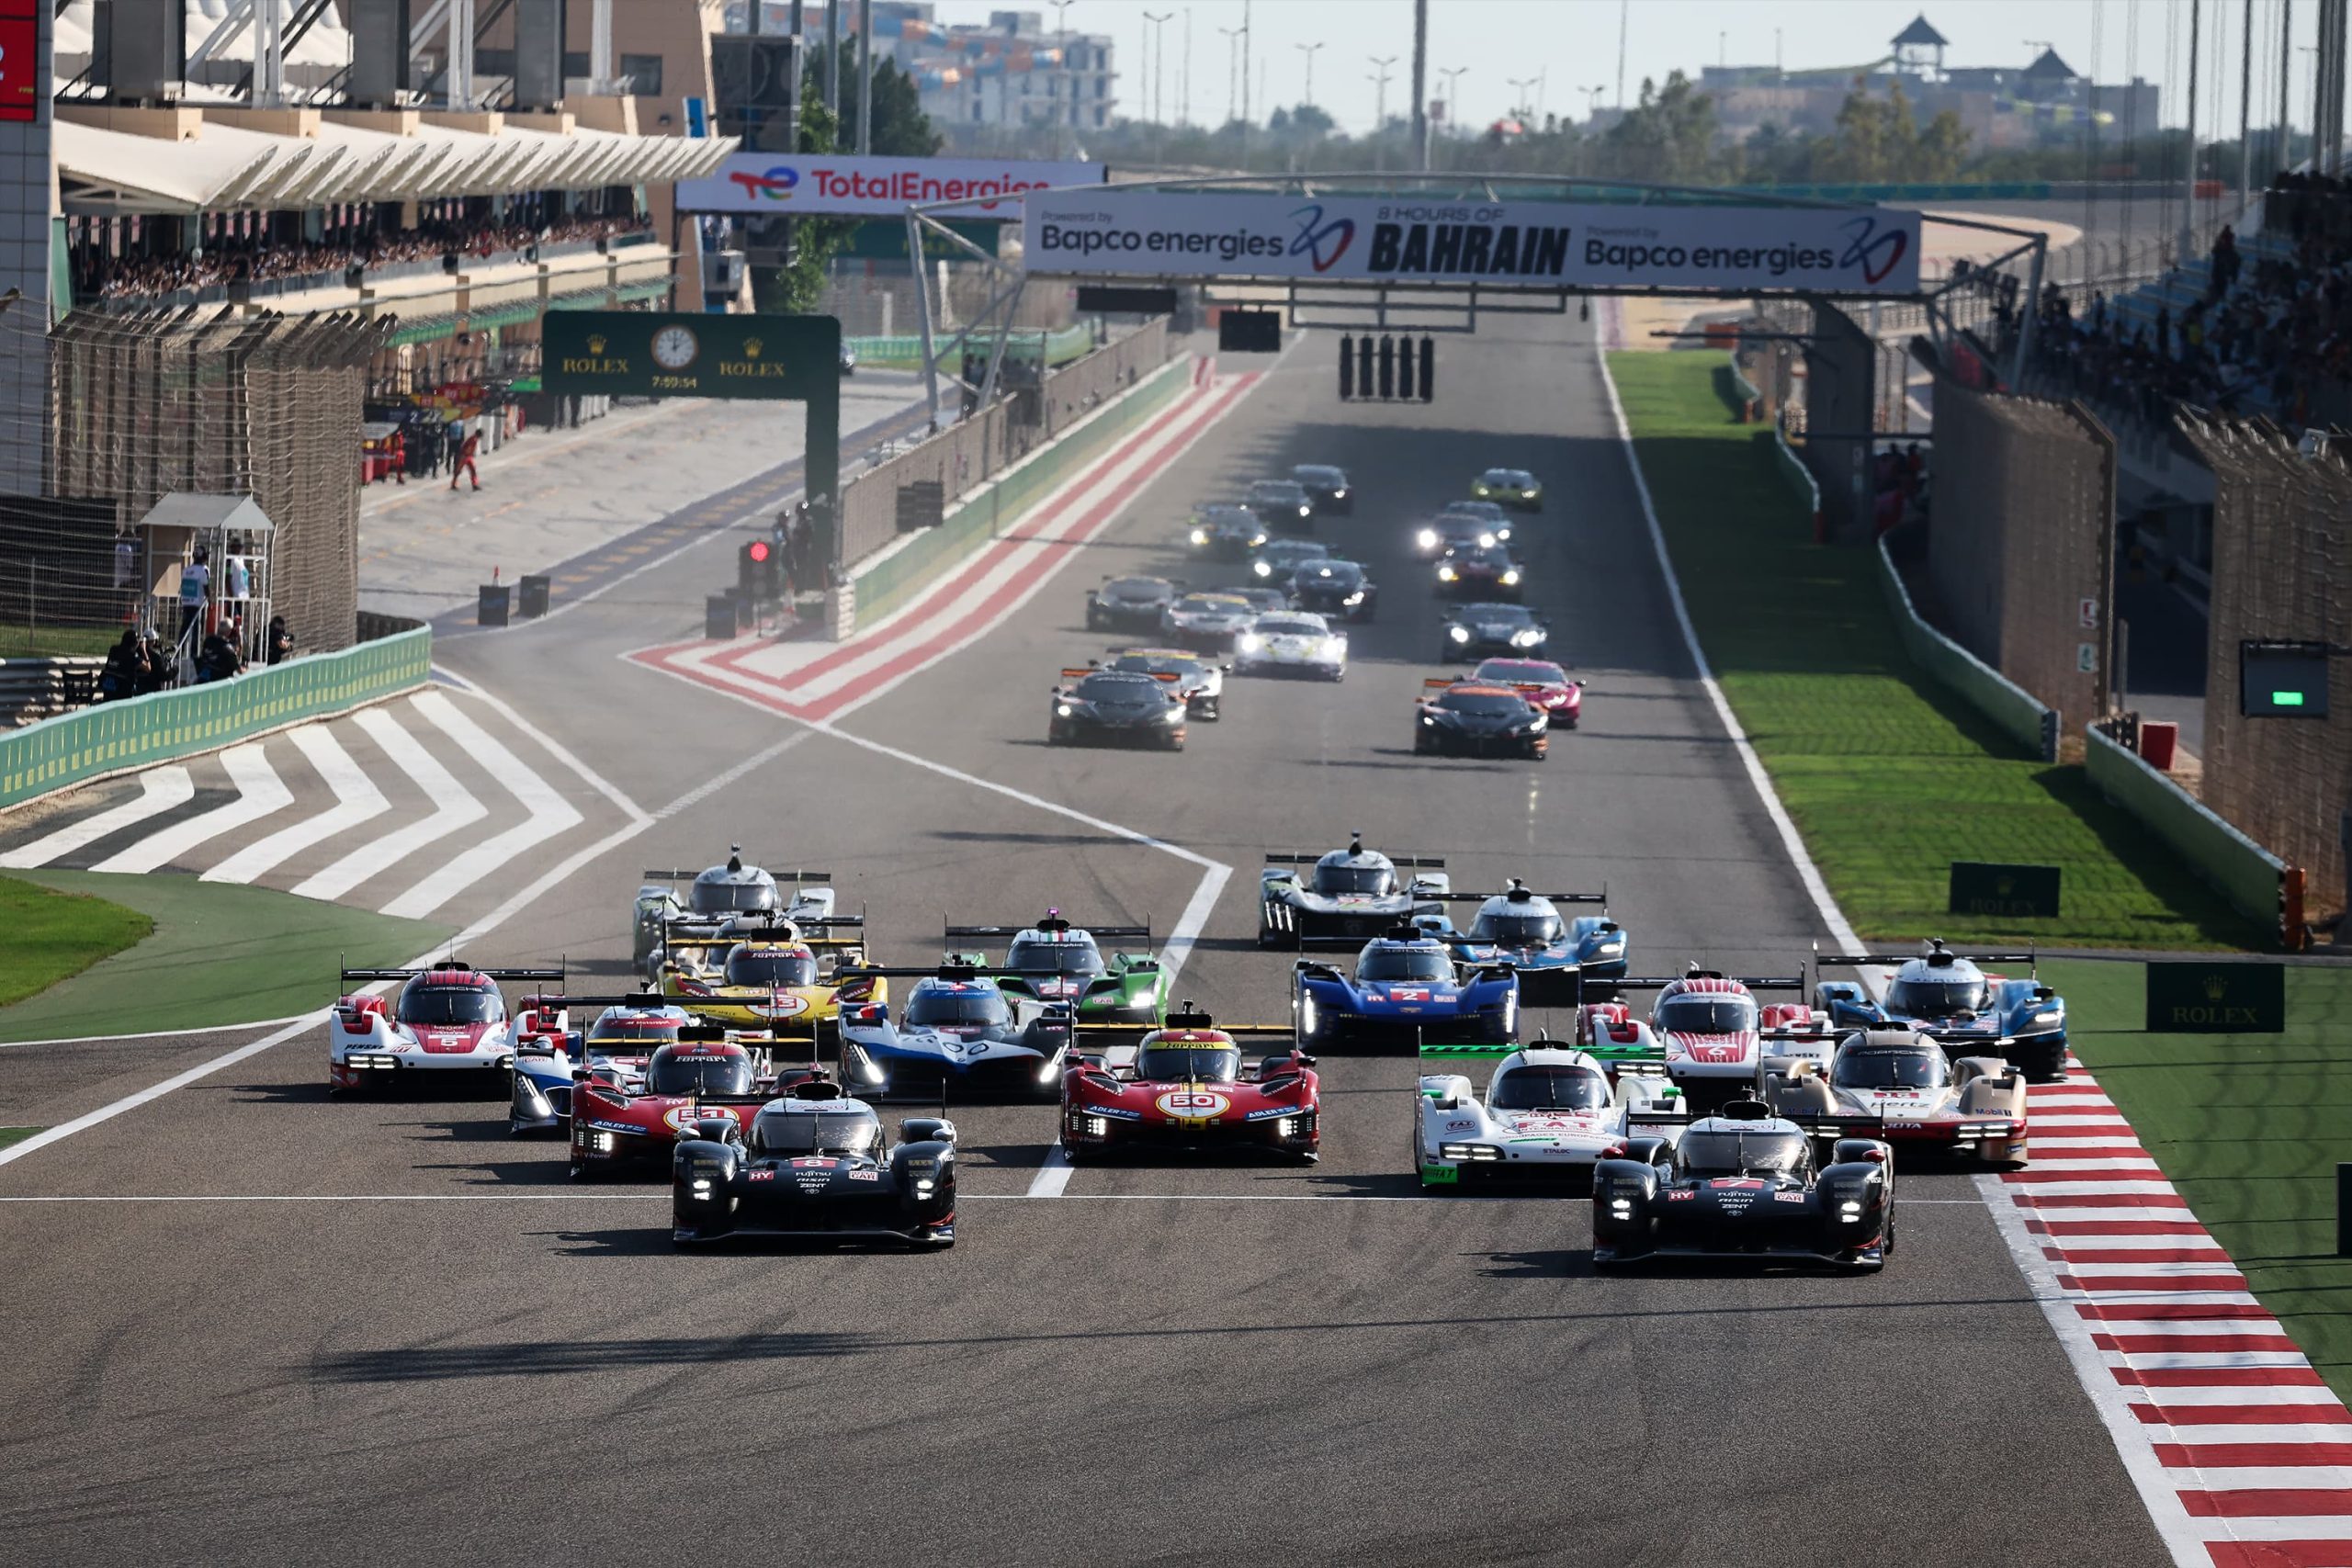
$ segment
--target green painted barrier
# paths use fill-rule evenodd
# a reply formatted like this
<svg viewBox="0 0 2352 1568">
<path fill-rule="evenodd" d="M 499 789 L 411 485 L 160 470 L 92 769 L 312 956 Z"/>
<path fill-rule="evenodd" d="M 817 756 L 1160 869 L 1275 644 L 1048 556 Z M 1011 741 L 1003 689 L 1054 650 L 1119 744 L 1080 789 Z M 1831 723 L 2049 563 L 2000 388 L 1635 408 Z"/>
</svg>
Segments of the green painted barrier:
<svg viewBox="0 0 2352 1568">
<path fill-rule="evenodd" d="M 2030 752 L 2054 762 L 2058 727 L 2055 712 L 1919 616 L 1882 538 L 1875 544 L 1882 584 L 1903 642 L 1914 661 L 1984 714 Z"/>
<path fill-rule="evenodd" d="M 1035 450 L 952 509 L 939 525 L 855 574 L 854 597 L 857 622 L 865 626 L 899 607 L 921 587 L 1001 532 L 1093 458 L 1149 419 L 1188 385 L 1189 357 L 1173 360 L 1057 439 Z"/>
<path fill-rule="evenodd" d="M 844 340 L 856 355 L 860 365 L 879 367 L 920 367 L 922 360 L 922 338 L 915 335 L 852 337 Z M 1045 362 L 1048 367 L 1057 367 L 1084 356 L 1096 346 L 1091 327 L 1084 322 L 1051 332 L 1046 338 Z M 1007 357 L 1029 358 L 1029 345 L 1036 341 L 1035 332 L 1014 331 Z M 993 344 L 994 334 L 975 333 L 969 341 L 976 348 Z"/>
<path fill-rule="evenodd" d="M 1816 539 L 1820 538 L 1821 514 L 1821 497 L 1818 483 L 1788 443 L 1779 423 L 1774 421 L 1773 431 L 1776 457 L 1781 472 L 1790 484 L 1814 523 Z M 1735 355 L 1729 359 L 1732 377 L 1745 398 L 1752 400 L 1760 400 L 1760 392 L 1745 376 Z"/>
<path fill-rule="evenodd" d="M 144 695 L 94 706 L 0 735 L 0 807 L 9 807 L 98 777 L 214 750 L 280 727 L 343 712 L 425 683 L 431 673 L 431 633 L 422 626 L 333 653 L 319 654 L 254 670 L 232 680 Z"/>
<path fill-rule="evenodd" d="M 2265 927 L 2279 920 L 2282 881 L 2288 870 L 2287 864 L 2197 800 L 2174 781 L 2095 728 L 2086 733 L 2086 773 L 2105 797 L 2141 822 L 2192 867 L 2231 904 Z"/>
</svg>

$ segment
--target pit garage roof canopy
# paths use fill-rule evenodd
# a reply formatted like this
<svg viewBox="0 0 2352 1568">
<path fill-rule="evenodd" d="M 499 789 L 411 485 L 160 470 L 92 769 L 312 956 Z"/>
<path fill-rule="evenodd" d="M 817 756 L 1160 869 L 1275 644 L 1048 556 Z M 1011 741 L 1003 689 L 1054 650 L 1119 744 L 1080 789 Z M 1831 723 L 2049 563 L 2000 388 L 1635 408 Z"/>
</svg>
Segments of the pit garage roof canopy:
<svg viewBox="0 0 2352 1568">
<path fill-rule="evenodd" d="M 411 137 L 326 122 L 315 139 L 271 134 L 207 121 L 194 138 L 175 141 L 105 130 L 60 118 L 53 130 L 63 205 L 68 212 L 176 214 L 226 210 L 280 210 L 348 202 L 384 202 L 662 184 L 708 174 L 736 149 L 736 140 L 631 136 L 575 127 L 568 136 L 512 126 L 492 134 L 424 124 Z"/>
</svg>

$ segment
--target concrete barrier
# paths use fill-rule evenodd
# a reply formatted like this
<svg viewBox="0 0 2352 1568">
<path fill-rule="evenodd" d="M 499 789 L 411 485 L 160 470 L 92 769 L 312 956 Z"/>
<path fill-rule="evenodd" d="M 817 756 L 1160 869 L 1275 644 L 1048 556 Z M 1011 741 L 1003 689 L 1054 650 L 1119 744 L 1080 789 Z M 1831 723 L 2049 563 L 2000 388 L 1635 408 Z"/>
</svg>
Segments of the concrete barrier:
<svg viewBox="0 0 2352 1568">
<path fill-rule="evenodd" d="M 856 355 L 859 366 L 881 368 L 921 368 L 922 342 L 919 335 L 851 337 L 845 341 Z M 1051 367 L 1082 357 L 1095 347 L 1092 327 L 1085 321 L 1050 331 L 1046 334 L 1045 363 Z M 1014 329 L 1008 350 L 1008 357 L 1024 356 L 1027 345 L 1037 339 L 1037 330 Z M 975 349 L 985 348 L 993 343 L 993 333 L 974 333 L 970 341 Z M 937 341 L 943 344 L 949 340 L 943 333 Z"/>
<path fill-rule="evenodd" d="M 338 714 L 426 683 L 431 674 L 431 632 L 420 626 L 398 635 L 252 671 L 232 680 L 148 694 L 85 708 L 0 736 L 0 809 L 92 780 L 214 750 L 300 722 Z"/>
<path fill-rule="evenodd" d="M 1907 652 L 1928 673 L 1979 709 L 2030 752 L 2055 762 L 2059 715 L 1920 617 L 1882 538 L 1874 545 L 1883 588 Z"/>
<path fill-rule="evenodd" d="M 1821 542 L 1824 535 L 1820 489 L 1816 480 L 1790 446 L 1777 419 L 1772 427 L 1776 459 L 1783 479 L 1787 480 L 1809 516 L 1815 543 Z M 1751 404 L 1761 398 L 1758 389 L 1746 377 L 1735 355 L 1730 356 L 1730 367 L 1733 378 Z"/>
<path fill-rule="evenodd" d="M 2165 775 L 2095 728 L 2086 732 L 2086 773 L 2105 797 L 2143 824 L 2238 909 L 2267 927 L 2281 918 L 2281 894 L 2292 868 L 2204 806 Z"/>
</svg>

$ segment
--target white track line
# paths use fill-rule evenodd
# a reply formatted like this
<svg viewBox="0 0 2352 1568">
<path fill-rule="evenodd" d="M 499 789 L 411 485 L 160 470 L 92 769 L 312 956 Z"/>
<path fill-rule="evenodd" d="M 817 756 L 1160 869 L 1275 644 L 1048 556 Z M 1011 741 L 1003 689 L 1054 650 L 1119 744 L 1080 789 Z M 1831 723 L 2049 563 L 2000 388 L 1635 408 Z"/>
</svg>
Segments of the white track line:
<svg viewBox="0 0 2352 1568">
<path fill-rule="evenodd" d="M 383 708 L 368 708 L 356 715 L 356 721 L 387 756 L 423 791 L 435 808 L 433 813 L 358 847 L 292 889 L 298 896 L 334 901 L 377 874 L 401 863 L 418 850 L 487 817 L 488 809 Z"/>
<path fill-rule="evenodd" d="M 293 796 L 268 761 L 263 743 L 256 742 L 232 747 L 220 753 L 221 762 L 239 791 L 238 798 L 215 809 L 157 831 L 92 868 L 99 873 L 143 874 L 171 863 L 206 842 L 269 816 L 291 804 Z"/>
<path fill-rule="evenodd" d="M 439 693 L 427 693 L 415 699 L 415 705 L 513 795 L 528 813 L 525 821 L 454 856 L 428 876 L 382 908 L 382 914 L 421 919 L 469 887 L 498 871 L 526 850 L 582 822 L 583 817 L 555 788 Z"/>
<path fill-rule="evenodd" d="M 157 767 L 141 775 L 141 792 L 131 799 L 61 828 L 0 857 L 0 867 L 14 869 L 38 868 L 78 851 L 111 834 L 185 804 L 195 797 L 193 780 L 186 766 Z"/>
<path fill-rule="evenodd" d="M 287 737 L 305 756 L 334 794 L 336 804 L 307 819 L 258 840 L 202 874 L 200 881 L 248 885 L 301 851 L 389 811 L 389 801 L 322 724 L 295 728 Z"/>
<path fill-rule="evenodd" d="M 119 1034 L 53 1038 L 0 1043 L 0 1050 L 49 1046 L 113 1043 L 177 1039 L 204 1034 L 268 1029 L 310 1015 L 287 1015 L 279 1017 L 240 1023 Z"/>
</svg>

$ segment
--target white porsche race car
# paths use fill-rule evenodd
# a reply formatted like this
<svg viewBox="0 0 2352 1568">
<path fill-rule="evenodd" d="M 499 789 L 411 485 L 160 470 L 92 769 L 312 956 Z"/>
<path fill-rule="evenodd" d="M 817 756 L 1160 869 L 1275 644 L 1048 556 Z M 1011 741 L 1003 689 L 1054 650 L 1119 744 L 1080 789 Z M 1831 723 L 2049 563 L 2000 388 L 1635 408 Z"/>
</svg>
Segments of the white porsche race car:
<svg viewBox="0 0 2352 1568">
<path fill-rule="evenodd" d="M 1476 1181 L 1540 1182 L 1581 1179 L 1600 1157 L 1624 1153 L 1628 1138 L 1655 1137 L 1671 1145 L 1688 1120 L 1680 1093 L 1663 1075 L 1626 1067 L 1613 1075 L 1590 1055 L 1572 1048 L 1537 1043 L 1506 1050 L 1480 1099 L 1469 1077 L 1453 1073 L 1419 1077 L 1414 1151 L 1422 1189 Z M 1473 1055 L 1476 1047 L 1438 1048 L 1444 1055 Z"/>
<path fill-rule="evenodd" d="M 344 1091 L 422 1071 L 478 1073 L 503 1092 L 514 1055 L 518 1021 L 537 1033 L 542 1024 L 530 1004 L 521 1021 L 510 1016 L 499 983 L 503 981 L 552 982 L 560 989 L 565 974 L 561 968 L 478 969 L 454 958 L 432 968 L 342 970 L 343 991 L 329 1020 L 330 1091 Z M 352 982 L 400 981 L 401 985 L 390 1002 L 379 993 L 352 991 Z"/>
<path fill-rule="evenodd" d="M 1321 615 L 1302 611 L 1284 611 L 1263 615 L 1235 643 L 1234 671 L 1245 675 L 1293 674 L 1338 682 L 1344 678 L 1349 642 L 1346 634 L 1333 631 Z"/>
</svg>

